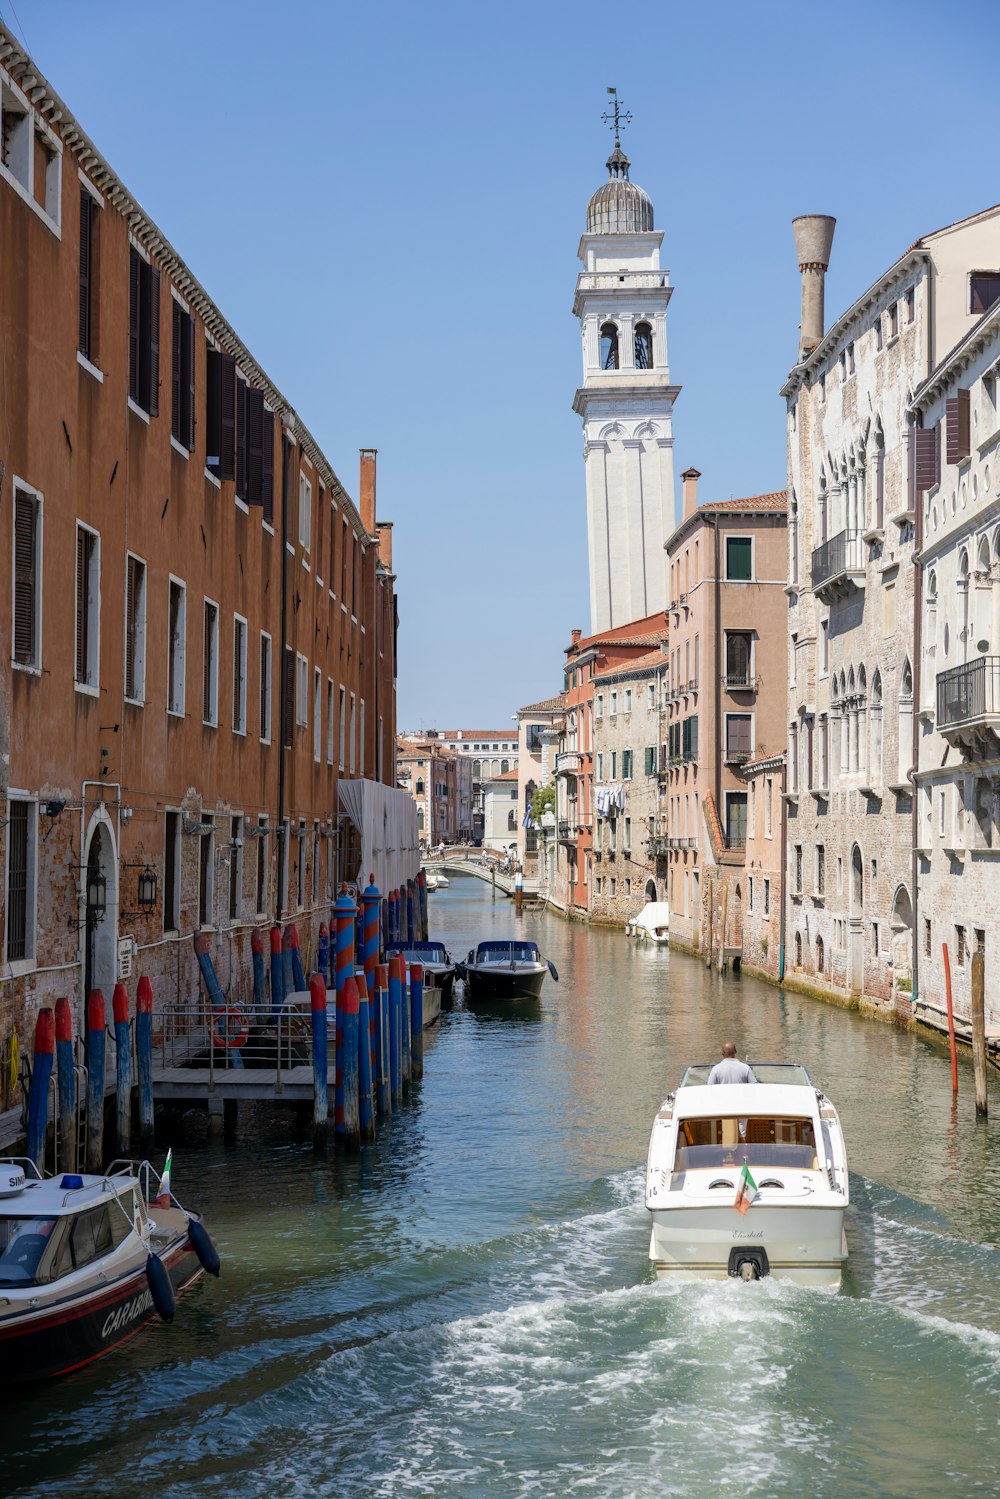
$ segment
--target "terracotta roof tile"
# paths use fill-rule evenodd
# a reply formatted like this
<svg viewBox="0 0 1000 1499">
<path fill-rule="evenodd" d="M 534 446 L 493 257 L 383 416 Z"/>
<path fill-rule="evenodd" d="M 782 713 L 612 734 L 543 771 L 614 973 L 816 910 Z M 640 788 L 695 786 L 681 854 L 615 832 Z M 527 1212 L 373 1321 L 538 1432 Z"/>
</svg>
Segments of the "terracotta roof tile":
<svg viewBox="0 0 1000 1499">
<path fill-rule="evenodd" d="M 540 711 L 553 711 L 561 709 L 564 705 L 564 695 L 562 694 L 527 705 L 519 710 L 520 713 L 524 713 Z"/>
<path fill-rule="evenodd" d="M 782 512 L 787 510 L 787 491 L 776 491 L 758 495 L 708 503 L 698 509 L 707 511 L 724 510 L 729 511 L 758 510 Z"/>
</svg>

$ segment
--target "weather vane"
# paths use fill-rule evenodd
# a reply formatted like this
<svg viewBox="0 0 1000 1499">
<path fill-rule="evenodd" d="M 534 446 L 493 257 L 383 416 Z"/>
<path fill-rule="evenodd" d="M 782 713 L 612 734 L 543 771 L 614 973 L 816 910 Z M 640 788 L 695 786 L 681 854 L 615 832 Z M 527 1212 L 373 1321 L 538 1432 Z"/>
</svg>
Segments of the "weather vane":
<svg viewBox="0 0 1000 1499">
<path fill-rule="evenodd" d="M 620 147 L 620 129 L 629 124 L 632 119 L 631 113 L 621 109 L 616 88 L 608 87 L 606 92 L 614 98 L 614 113 L 606 112 L 601 116 L 602 121 L 615 131 L 615 148 Z"/>
</svg>

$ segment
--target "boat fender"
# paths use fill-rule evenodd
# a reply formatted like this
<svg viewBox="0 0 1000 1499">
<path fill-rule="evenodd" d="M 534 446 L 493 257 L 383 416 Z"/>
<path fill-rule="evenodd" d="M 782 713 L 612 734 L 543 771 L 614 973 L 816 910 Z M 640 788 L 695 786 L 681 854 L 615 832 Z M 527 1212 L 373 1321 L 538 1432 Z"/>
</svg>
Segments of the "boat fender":
<svg viewBox="0 0 1000 1499">
<path fill-rule="evenodd" d="M 176 1296 L 167 1270 L 159 1256 L 151 1252 L 147 1255 L 146 1270 L 147 1281 L 155 1310 L 164 1322 L 173 1322 L 176 1306 Z"/>
<path fill-rule="evenodd" d="M 202 1222 L 192 1216 L 188 1221 L 188 1237 L 190 1245 L 204 1270 L 215 1277 L 219 1277 L 221 1265 L 220 1257 L 215 1245 Z"/>
<path fill-rule="evenodd" d="M 559 976 L 555 966 L 551 960 L 547 960 L 547 966 L 554 981 L 559 982 Z"/>
</svg>

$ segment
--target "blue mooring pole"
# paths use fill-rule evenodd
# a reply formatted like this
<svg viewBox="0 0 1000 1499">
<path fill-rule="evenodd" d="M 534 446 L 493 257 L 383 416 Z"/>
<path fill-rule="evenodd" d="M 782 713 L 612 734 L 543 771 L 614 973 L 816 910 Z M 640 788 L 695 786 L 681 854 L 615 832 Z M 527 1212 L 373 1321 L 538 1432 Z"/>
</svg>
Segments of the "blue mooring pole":
<svg viewBox="0 0 1000 1499">
<path fill-rule="evenodd" d="M 328 1050 L 327 1027 L 327 992 L 325 974 L 315 972 L 310 981 L 313 1075 L 314 1081 L 313 1137 L 314 1148 L 321 1149 L 326 1142 L 328 1126 Z"/>
<path fill-rule="evenodd" d="M 28 1101 L 28 1154 L 40 1171 L 44 1173 L 46 1139 L 48 1119 L 48 1093 L 53 1067 L 55 1044 L 54 1014 L 52 1008 L 43 1008 L 39 1012 L 36 1022 L 33 1046 L 33 1061 Z"/>
<path fill-rule="evenodd" d="M 376 971 L 376 1091 L 378 1112 L 383 1115 L 391 1115 L 392 1105 L 390 1062 L 388 968 L 386 964 L 379 964 Z"/>
<path fill-rule="evenodd" d="M 127 991 L 124 984 L 119 982 L 115 985 L 112 1004 L 115 1036 L 116 1060 L 116 1148 L 120 1155 L 127 1157 L 131 1149 L 131 1103 L 132 1087 L 131 1064 L 131 1034 L 129 1020 L 129 1003 Z"/>
<path fill-rule="evenodd" d="M 343 1007 L 348 980 L 353 977 L 355 962 L 354 942 L 356 905 L 344 886 L 334 908 L 336 929 L 335 938 L 336 1036 L 335 1127 L 337 1135 L 344 1135 L 346 1130 L 344 1082 L 345 1054 L 345 1035 L 343 1021 Z"/>
<path fill-rule="evenodd" d="M 402 979 L 403 959 L 399 954 L 390 956 L 388 967 L 389 1027 L 389 1066 L 392 1107 L 397 1109 L 402 1103 L 402 1050 L 401 1045 Z"/>
<path fill-rule="evenodd" d="M 101 989 L 93 989 L 88 997 L 87 1014 L 88 1029 L 86 1051 L 88 1083 L 86 1150 L 86 1169 L 90 1172 L 100 1173 L 103 1168 L 103 1124 L 105 1065 L 105 999 Z"/>
<path fill-rule="evenodd" d="M 153 997 L 150 979 L 144 975 L 138 980 L 136 1002 L 136 1056 L 138 1077 L 140 1134 L 142 1152 L 146 1156 L 151 1152 L 154 1138 L 154 1106 L 152 1080 L 152 1017 Z"/>
<path fill-rule="evenodd" d="M 77 1152 L 76 1083 L 73 1056 L 72 1012 L 68 997 L 59 997 L 55 1007 L 55 1033 L 59 1128 L 58 1132 L 59 1148 L 56 1169 L 75 1173 L 78 1165 Z"/>
<path fill-rule="evenodd" d="M 370 1004 L 365 976 L 359 972 L 355 978 L 358 995 L 358 1078 L 359 1100 L 359 1132 L 362 1143 L 375 1140 L 375 1116 L 372 1091 L 372 1069 L 370 1015 Z"/>
<path fill-rule="evenodd" d="M 410 963 L 410 1023 L 411 1045 L 411 1073 L 414 1081 L 423 1078 L 423 966 L 419 963 Z"/>
<path fill-rule="evenodd" d="M 338 1131 L 348 1152 L 357 1152 L 360 1148 L 359 1099 L 359 1056 L 358 1041 L 359 1019 L 359 997 L 356 979 L 352 974 L 345 981 L 337 1003 L 338 1036 L 342 1033 L 342 1112 L 343 1126 L 341 1131 L 338 1120 Z"/>
</svg>

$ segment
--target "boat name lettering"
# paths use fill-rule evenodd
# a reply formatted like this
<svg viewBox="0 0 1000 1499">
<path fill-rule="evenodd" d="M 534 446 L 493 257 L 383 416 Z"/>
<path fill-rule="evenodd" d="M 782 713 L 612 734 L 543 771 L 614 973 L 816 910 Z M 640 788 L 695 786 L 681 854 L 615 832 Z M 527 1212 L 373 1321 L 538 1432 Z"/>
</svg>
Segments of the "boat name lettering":
<svg viewBox="0 0 1000 1499">
<path fill-rule="evenodd" d="M 153 1303 L 150 1291 L 146 1289 L 129 1301 L 124 1303 L 108 1316 L 102 1328 L 102 1337 L 107 1337 L 118 1331 L 125 1325 L 133 1321 L 143 1313 L 152 1309 Z"/>
<path fill-rule="evenodd" d="M 756 1231 L 734 1229 L 732 1233 L 733 1239 L 763 1239 L 763 1231 Z"/>
</svg>

